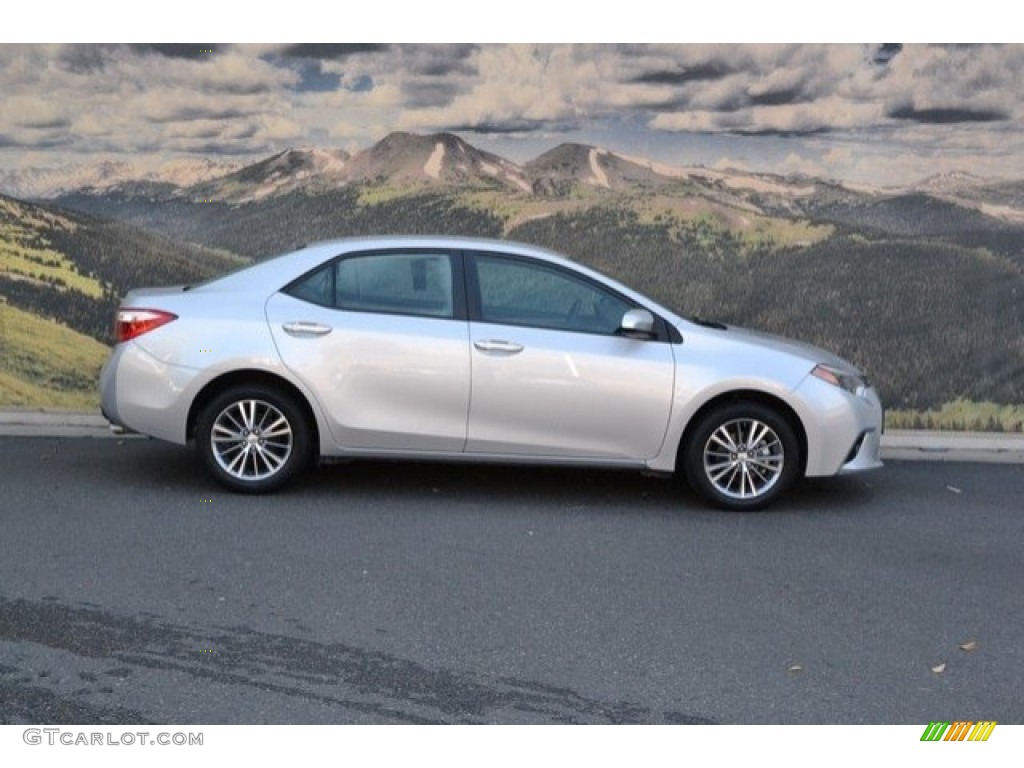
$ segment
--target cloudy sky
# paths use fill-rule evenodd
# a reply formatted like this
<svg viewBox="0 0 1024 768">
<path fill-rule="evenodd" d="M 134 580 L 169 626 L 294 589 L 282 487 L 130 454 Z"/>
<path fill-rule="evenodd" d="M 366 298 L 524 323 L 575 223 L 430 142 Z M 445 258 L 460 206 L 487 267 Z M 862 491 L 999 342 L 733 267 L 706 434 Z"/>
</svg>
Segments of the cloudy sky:
<svg viewBox="0 0 1024 768">
<path fill-rule="evenodd" d="M 252 161 L 293 145 L 362 149 L 394 130 L 419 132 L 454 131 L 473 144 L 522 162 L 563 141 L 582 141 L 675 164 L 704 164 L 894 185 L 951 169 L 989 176 L 1024 178 L 1024 45 L 774 44 L 243 44 L 4 44 L 0 45 L 0 169 L 47 167 L 119 156 L 158 162 L 182 155 Z"/>
</svg>

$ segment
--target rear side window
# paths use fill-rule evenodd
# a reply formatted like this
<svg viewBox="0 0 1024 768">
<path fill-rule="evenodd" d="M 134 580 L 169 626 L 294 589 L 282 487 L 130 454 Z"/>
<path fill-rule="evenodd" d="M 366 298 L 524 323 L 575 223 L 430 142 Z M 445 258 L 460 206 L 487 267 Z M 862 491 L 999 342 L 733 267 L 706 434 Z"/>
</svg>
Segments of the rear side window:
<svg viewBox="0 0 1024 768">
<path fill-rule="evenodd" d="M 295 298 L 323 306 L 334 307 L 334 264 L 317 269 L 285 288 L 283 292 Z"/>
<path fill-rule="evenodd" d="M 450 257 L 446 254 L 432 253 L 381 253 L 360 255 L 340 259 L 305 276 L 288 287 L 284 292 L 300 300 L 348 311 L 389 313 L 444 318 L 450 318 L 454 316 L 453 271 Z"/>
</svg>

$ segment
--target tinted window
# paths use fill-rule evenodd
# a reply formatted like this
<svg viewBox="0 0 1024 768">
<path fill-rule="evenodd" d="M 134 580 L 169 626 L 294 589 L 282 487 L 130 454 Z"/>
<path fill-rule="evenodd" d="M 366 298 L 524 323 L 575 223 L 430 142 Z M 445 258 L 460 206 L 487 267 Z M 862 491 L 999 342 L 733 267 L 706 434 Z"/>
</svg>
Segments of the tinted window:
<svg viewBox="0 0 1024 768">
<path fill-rule="evenodd" d="M 453 284 L 451 259 L 445 254 L 386 253 L 362 255 L 341 259 L 304 277 L 286 290 L 289 295 L 305 301 L 350 311 L 395 313 L 449 318 L 453 316 Z"/>
<path fill-rule="evenodd" d="M 298 299 L 329 307 L 334 306 L 334 289 L 333 285 L 334 271 L 334 265 L 329 265 L 307 275 L 287 288 L 284 292 Z"/>
<path fill-rule="evenodd" d="M 623 315 L 632 305 L 587 281 L 543 264 L 484 256 L 479 256 L 476 261 L 481 303 L 481 319 L 485 322 L 520 325 L 614 335 L 619 329 Z"/>
<path fill-rule="evenodd" d="M 443 317 L 451 317 L 453 312 L 451 263 L 447 256 L 435 254 L 385 254 L 346 259 L 338 262 L 336 282 L 338 308 L 360 311 L 395 312 Z"/>
</svg>

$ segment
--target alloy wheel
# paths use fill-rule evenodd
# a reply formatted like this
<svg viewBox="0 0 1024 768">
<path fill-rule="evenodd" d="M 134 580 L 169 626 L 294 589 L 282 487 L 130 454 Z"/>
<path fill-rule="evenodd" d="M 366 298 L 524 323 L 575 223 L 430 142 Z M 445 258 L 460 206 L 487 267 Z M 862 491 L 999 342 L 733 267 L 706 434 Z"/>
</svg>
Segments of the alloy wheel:
<svg viewBox="0 0 1024 768">
<path fill-rule="evenodd" d="M 210 435 L 210 445 L 213 457 L 221 469 L 232 478 L 244 482 L 262 481 L 273 476 L 286 466 L 294 448 L 295 439 L 291 423 L 278 407 L 266 401 L 257 399 L 243 399 L 228 404 L 214 419 Z"/>
<path fill-rule="evenodd" d="M 744 500 L 757 499 L 770 491 L 782 476 L 786 461 L 785 450 L 782 440 L 773 428 L 757 418 L 748 417 L 730 420 L 717 427 L 708 438 L 703 448 L 703 467 L 707 479 L 717 492 L 731 499 Z"/>
</svg>

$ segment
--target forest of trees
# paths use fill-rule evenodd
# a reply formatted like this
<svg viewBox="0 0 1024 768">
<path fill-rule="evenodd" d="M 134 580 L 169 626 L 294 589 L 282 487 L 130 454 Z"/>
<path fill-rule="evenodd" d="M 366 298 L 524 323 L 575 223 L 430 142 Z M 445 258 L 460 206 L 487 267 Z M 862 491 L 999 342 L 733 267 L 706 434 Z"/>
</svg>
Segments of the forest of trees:
<svg viewBox="0 0 1024 768">
<path fill-rule="evenodd" d="M 1007 403 L 1024 403 L 1024 274 L 1010 259 L 984 250 L 920 238 L 881 237 L 873 239 L 842 233 L 808 246 L 773 249 L 764 245 L 752 248 L 729 232 L 642 222 L 630 210 L 594 208 L 582 214 L 562 215 L 531 222 L 513 230 L 509 236 L 560 250 L 638 288 L 684 316 L 697 316 L 798 338 L 837 352 L 864 368 L 892 407 L 918 409 L 936 406 L 958 397 Z"/>
<path fill-rule="evenodd" d="M 247 205 L 231 205 L 220 203 L 192 204 L 180 198 L 157 202 L 144 198 L 114 195 L 109 198 L 81 195 L 63 198 L 62 204 L 107 215 L 118 215 L 135 224 L 183 242 L 199 243 L 208 248 L 221 249 L 253 259 L 262 259 L 316 241 L 345 236 L 393 234 L 443 233 L 499 237 L 503 227 L 503 220 L 484 210 L 460 205 L 455 196 L 439 192 L 402 196 L 374 205 L 359 205 L 360 191 L 355 188 L 344 188 L 316 195 L 294 192 Z"/>
</svg>

